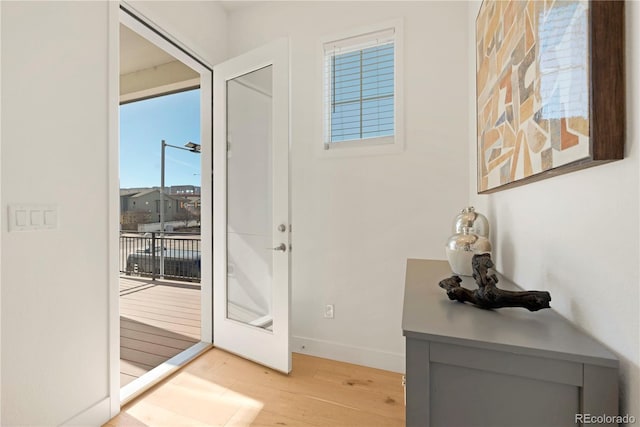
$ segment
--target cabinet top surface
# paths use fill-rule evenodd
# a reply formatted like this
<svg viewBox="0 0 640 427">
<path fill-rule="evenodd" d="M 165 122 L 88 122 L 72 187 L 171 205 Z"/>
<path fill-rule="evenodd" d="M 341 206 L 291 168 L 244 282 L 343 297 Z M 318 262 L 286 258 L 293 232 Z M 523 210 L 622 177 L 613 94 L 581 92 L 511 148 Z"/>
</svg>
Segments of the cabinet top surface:
<svg viewBox="0 0 640 427">
<path fill-rule="evenodd" d="M 406 337 L 471 346 L 502 351 L 511 351 L 522 354 L 555 357 L 578 362 L 584 362 L 613 367 L 617 366 L 617 358 L 613 353 L 551 309 L 530 312 L 523 308 L 503 308 L 495 310 L 484 310 L 467 303 L 461 303 L 449 300 L 445 291 L 437 283 L 453 274 L 447 261 L 409 259 L 407 263 L 402 328 Z M 499 281 L 497 286 L 502 289 L 522 290 L 505 278 L 498 274 Z M 473 278 L 460 276 L 463 280 L 461 285 L 470 289 L 478 288 Z"/>
</svg>

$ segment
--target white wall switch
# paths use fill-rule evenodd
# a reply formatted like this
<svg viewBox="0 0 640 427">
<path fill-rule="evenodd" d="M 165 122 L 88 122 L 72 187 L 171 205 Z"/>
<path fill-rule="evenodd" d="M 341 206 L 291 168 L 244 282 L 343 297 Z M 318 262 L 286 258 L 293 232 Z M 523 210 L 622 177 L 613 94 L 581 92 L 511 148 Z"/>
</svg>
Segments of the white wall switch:
<svg viewBox="0 0 640 427">
<path fill-rule="evenodd" d="M 38 228 L 42 225 L 43 221 L 43 213 L 41 210 L 37 209 L 32 209 L 30 212 L 30 226 Z"/>
<path fill-rule="evenodd" d="M 27 211 L 25 210 L 17 210 L 15 213 L 15 217 L 14 219 L 15 225 L 19 227 L 23 227 L 27 225 Z"/>
<path fill-rule="evenodd" d="M 44 224 L 45 226 L 49 226 L 55 228 L 57 225 L 57 211 L 55 210 L 45 210 L 44 213 Z"/>
<path fill-rule="evenodd" d="M 9 205 L 8 223 L 10 232 L 17 231 L 31 231 L 49 229 L 56 229 L 58 225 L 57 205 L 27 204 Z"/>
</svg>

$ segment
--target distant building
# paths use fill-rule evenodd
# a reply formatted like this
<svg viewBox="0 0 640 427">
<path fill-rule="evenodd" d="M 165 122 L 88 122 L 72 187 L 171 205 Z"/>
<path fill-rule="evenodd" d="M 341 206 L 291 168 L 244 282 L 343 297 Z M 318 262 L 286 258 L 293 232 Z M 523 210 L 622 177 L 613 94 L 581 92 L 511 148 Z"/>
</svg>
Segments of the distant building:
<svg viewBox="0 0 640 427">
<path fill-rule="evenodd" d="M 169 186 L 169 193 L 180 201 L 180 206 L 188 210 L 195 215 L 199 215 L 199 211 L 201 204 L 201 187 L 190 185 Z"/>
<path fill-rule="evenodd" d="M 145 189 L 120 189 L 120 202 L 121 218 L 132 217 L 135 215 L 128 215 L 126 214 L 134 212 L 143 213 L 147 213 L 146 222 L 160 222 L 160 188 Z M 184 201 L 172 195 L 164 193 L 164 219 L 166 222 L 183 219 L 187 211 Z M 135 216 L 139 220 L 139 214 Z"/>
</svg>

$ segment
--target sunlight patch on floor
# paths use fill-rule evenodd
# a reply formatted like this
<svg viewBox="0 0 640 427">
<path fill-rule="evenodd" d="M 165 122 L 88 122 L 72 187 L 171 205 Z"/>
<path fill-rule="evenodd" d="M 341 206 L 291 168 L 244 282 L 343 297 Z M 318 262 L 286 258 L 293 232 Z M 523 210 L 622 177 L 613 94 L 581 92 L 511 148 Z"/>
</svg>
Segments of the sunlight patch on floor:
<svg viewBox="0 0 640 427">
<path fill-rule="evenodd" d="M 188 373 L 182 372 L 179 383 L 171 381 L 152 391 L 145 399 L 135 403 L 126 409 L 126 413 L 144 425 L 159 426 L 249 426 L 264 407 L 264 403 L 222 386 L 202 379 Z M 175 399 L 176 394 L 182 396 L 180 400 Z"/>
</svg>

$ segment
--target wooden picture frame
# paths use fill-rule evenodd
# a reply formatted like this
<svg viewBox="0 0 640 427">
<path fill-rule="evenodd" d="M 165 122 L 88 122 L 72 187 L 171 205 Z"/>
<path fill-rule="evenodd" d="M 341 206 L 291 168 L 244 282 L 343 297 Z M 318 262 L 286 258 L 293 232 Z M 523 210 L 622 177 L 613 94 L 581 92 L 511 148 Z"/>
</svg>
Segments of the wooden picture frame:
<svg viewBox="0 0 640 427">
<path fill-rule="evenodd" d="M 623 158 L 625 137 L 624 1 L 561 0 L 541 0 L 507 1 L 483 0 L 476 22 L 476 69 L 478 193 L 490 193 Z"/>
</svg>

